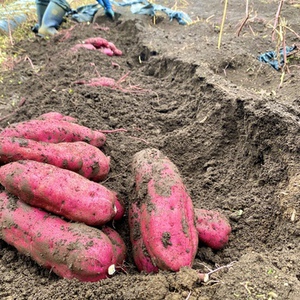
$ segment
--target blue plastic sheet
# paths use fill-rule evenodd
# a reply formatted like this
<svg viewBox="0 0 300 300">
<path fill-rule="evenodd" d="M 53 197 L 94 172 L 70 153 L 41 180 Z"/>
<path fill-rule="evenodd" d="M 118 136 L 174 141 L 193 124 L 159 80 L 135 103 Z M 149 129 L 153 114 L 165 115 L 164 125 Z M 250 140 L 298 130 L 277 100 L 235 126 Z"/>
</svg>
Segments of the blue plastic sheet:
<svg viewBox="0 0 300 300">
<path fill-rule="evenodd" d="M 115 1 L 112 0 L 111 2 L 116 5 L 119 6 L 131 6 L 131 12 L 134 14 L 143 14 L 147 15 L 154 16 L 157 11 L 160 11 L 164 13 L 169 17 L 169 18 L 171 22 L 174 18 L 175 19 L 179 22 L 178 23 L 182 25 L 186 25 L 192 22 L 191 18 L 185 13 L 180 11 L 175 11 L 169 8 L 159 5 L 152 3 L 150 3 L 146 0 L 124 0 L 123 2 L 119 2 Z"/>
<path fill-rule="evenodd" d="M 97 12 L 99 9 L 99 5 L 97 4 L 90 4 L 92 5 L 87 5 L 81 6 L 67 13 L 67 16 L 71 18 L 73 20 L 79 23 L 88 22 L 92 22 L 94 16 Z"/>
<path fill-rule="evenodd" d="M 261 54 L 258 58 L 258 60 L 262 62 L 267 63 L 272 66 L 275 70 L 279 71 L 283 65 L 284 63 L 284 53 L 283 49 L 284 48 L 280 49 L 279 53 L 277 51 L 271 51 Z M 288 47 L 288 46 L 284 49 L 286 49 L 286 54 L 288 55 L 293 51 L 297 49 L 297 47 L 295 46 Z M 278 55 L 278 53 L 279 54 L 279 58 Z"/>
</svg>

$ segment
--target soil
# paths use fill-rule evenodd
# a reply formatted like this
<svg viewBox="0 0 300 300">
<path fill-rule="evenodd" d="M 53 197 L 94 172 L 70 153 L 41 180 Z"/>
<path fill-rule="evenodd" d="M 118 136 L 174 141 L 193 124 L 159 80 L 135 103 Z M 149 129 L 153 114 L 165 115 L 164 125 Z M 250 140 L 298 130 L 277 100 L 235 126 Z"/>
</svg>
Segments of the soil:
<svg viewBox="0 0 300 300">
<path fill-rule="evenodd" d="M 20 58 L 8 66 L 9 70 L 1 72 L 1 126 L 38 117 L 42 113 L 56 111 L 77 118 L 81 124 L 93 129 L 110 130 L 123 128 L 127 131 L 108 133 L 103 151 L 112 158 L 110 176 L 103 184 L 119 192 L 127 205 L 130 200 L 131 164 L 133 154 L 150 146 L 159 149 L 173 161 L 180 171 L 195 207 L 217 210 L 228 216 L 232 229 L 229 242 L 222 250 L 214 251 L 200 244 L 193 268 L 184 268 L 176 273 L 162 271 L 154 275 L 140 274 L 133 263 L 126 213 L 122 220 L 114 224 L 128 246 L 127 258 L 124 271 L 110 278 L 93 283 L 84 283 L 60 278 L 52 272 L 41 267 L 29 257 L 19 253 L 4 241 L 0 241 L 0 299 L 177 299 L 203 300 L 214 299 L 285 299 L 295 300 L 300 298 L 300 177 L 300 136 L 299 55 L 289 59 L 290 73 L 285 74 L 280 88 L 282 73 L 256 59 L 259 54 L 276 49 L 276 40 L 272 40 L 272 28 L 279 1 L 250 1 L 250 18 L 237 37 L 237 30 L 245 15 L 245 1 L 230 0 L 220 49 L 217 48 L 223 5 L 220 0 L 202 1 L 191 0 L 178 7 L 198 22 L 188 26 L 179 25 L 176 20 L 170 21 L 161 13 L 154 19 L 144 15 L 134 15 L 126 8 L 115 8 L 123 15 L 114 23 L 99 14 L 93 24 L 64 23 L 58 35 L 50 39 L 43 39 L 32 35 L 14 45 L 12 50 Z M 86 38 L 100 36 L 112 42 L 123 51 L 123 55 L 110 57 L 98 52 L 83 49 L 73 54 L 69 49 Z M 282 13 L 291 29 L 300 34 L 299 9 L 295 1 L 285 1 Z M 118 80 L 127 74 L 114 88 L 79 85 L 75 81 L 101 76 L 110 77 Z M 286 31 L 286 42 L 289 46 L 300 41 L 290 29 Z M 199 282 L 199 273 L 206 273 L 219 267 L 225 267 L 211 274 L 209 282 Z M 164 5 L 171 7 L 174 1 L 164 1 Z"/>
</svg>

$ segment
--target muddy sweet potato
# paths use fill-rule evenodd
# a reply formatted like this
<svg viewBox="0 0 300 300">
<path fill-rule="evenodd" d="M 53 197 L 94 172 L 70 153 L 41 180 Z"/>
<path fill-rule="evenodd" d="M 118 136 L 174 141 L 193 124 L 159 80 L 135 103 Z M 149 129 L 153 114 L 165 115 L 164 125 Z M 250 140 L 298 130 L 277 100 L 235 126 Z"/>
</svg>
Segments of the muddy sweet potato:
<svg viewBox="0 0 300 300">
<path fill-rule="evenodd" d="M 115 46 L 114 43 L 110 42 L 105 39 L 101 37 L 91 37 L 93 38 L 89 38 L 83 41 L 84 45 L 91 45 L 100 51 L 107 55 L 111 56 L 116 55 L 116 56 L 120 56 L 122 55 L 122 51 Z"/>
<path fill-rule="evenodd" d="M 198 235 L 195 225 L 194 210 L 192 201 L 187 191 L 176 166 L 164 155 L 159 150 L 149 148 L 139 152 L 134 155 L 132 167 L 135 181 L 135 191 L 132 201 L 139 204 L 141 214 L 140 219 L 140 228 L 143 241 L 154 265 L 158 266 L 160 269 L 177 271 L 184 266 L 192 266 L 196 253 L 198 245 Z"/>
<path fill-rule="evenodd" d="M 108 44 L 109 42 L 105 39 L 101 37 L 90 37 L 92 38 L 88 38 L 83 41 L 84 44 L 89 44 L 93 45 L 96 49 L 98 49 L 102 47 L 107 48 L 109 48 L 109 44 Z"/>
<path fill-rule="evenodd" d="M 112 220 L 116 213 L 115 200 L 116 202 L 116 193 L 108 189 L 100 184 L 89 180 L 74 172 L 44 163 L 28 160 L 23 160 L 6 164 L 0 167 L 0 182 L 5 188 L 9 192 L 17 196 L 23 201 L 32 206 L 41 208 L 45 210 L 74 221 L 82 222 L 94 226 L 102 225 Z"/>
<path fill-rule="evenodd" d="M 219 250 L 223 248 L 228 242 L 231 231 L 231 227 L 228 220 L 224 215 L 217 211 L 196 208 L 194 209 L 196 218 L 196 226 L 198 233 L 199 238 L 199 242 L 204 244 L 209 247 L 215 250 Z"/>
<path fill-rule="evenodd" d="M 100 149 L 84 142 L 65 142 L 54 144 L 55 143 L 39 142 L 29 139 L 10 137 L 0 137 L 0 162 L 5 163 L 21 160 L 31 160 L 48 163 L 55 166 L 73 171 L 85 177 L 94 181 L 100 181 L 106 178 L 110 169 L 110 158 L 105 155 Z"/>
<path fill-rule="evenodd" d="M 106 278 L 113 273 L 114 267 L 116 260 L 113 246 L 109 238 L 100 230 L 81 223 L 71 223 L 37 208 L 32 207 L 19 200 L 15 197 L 5 192 L 0 192 L 0 238 L 16 248 L 20 252 L 29 256 L 39 264 L 44 267 L 50 269 L 59 276 L 64 278 L 71 279 L 75 278 L 81 281 L 96 281 Z"/>
<path fill-rule="evenodd" d="M 97 147 L 102 147 L 106 140 L 106 136 L 102 132 L 93 130 L 87 127 L 74 123 L 61 120 L 49 119 L 47 120 L 31 120 L 13 124 L 10 125 L 0 132 L 0 136 L 13 137 L 17 137 L 31 139 L 36 141 L 51 142 L 51 143 L 68 142 L 83 141 Z"/>
<path fill-rule="evenodd" d="M 106 234 L 111 241 L 112 243 L 116 262 L 115 264 L 117 268 L 122 268 L 124 264 L 126 257 L 126 253 L 127 249 L 124 241 L 118 232 L 112 228 L 108 226 L 103 226 L 101 229 L 102 232 Z"/>
<path fill-rule="evenodd" d="M 74 53 L 75 52 L 79 51 L 79 49 L 95 50 L 96 50 L 98 49 L 91 44 L 77 44 L 73 46 L 70 50 L 70 51 Z"/>
<path fill-rule="evenodd" d="M 136 203 L 132 203 L 129 205 L 128 216 L 128 220 L 130 232 L 130 239 L 132 247 L 133 258 L 136 266 L 139 271 L 147 273 L 157 273 L 160 269 L 154 265 L 148 252 L 146 248 L 141 234 L 140 223 L 141 222 L 140 215 L 140 211 Z"/>
</svg>

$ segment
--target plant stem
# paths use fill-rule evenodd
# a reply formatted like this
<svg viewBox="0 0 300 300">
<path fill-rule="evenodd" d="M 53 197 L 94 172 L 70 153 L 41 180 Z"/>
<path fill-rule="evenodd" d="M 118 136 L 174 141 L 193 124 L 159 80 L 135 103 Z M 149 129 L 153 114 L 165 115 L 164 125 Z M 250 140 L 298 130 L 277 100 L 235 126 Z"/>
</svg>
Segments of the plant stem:
<svg viewBox="0 0 300 300">
<path fill-rule="evenodd" d="M 228 0 L 225 0 L 224 5 L 223 15 L 221 24 L 220 29 L 219 37 L 218 42 L 218 49 L 220 49 L 221 45 L 222 36 L 224 27 L 224 25 L 226 17 L 228 2 Z"/>
</svg>

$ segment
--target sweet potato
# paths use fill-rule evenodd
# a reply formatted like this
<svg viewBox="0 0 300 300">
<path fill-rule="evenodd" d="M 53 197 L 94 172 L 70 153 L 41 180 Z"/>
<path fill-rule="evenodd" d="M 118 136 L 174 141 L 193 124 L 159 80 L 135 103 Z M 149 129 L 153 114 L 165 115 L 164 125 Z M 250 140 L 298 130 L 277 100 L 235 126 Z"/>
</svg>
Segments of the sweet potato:
<svg viewBox="0 0 300 300">
<path fill-rule="evenodd" d="M 60 120 L 49 119 L 47 120 L 31 120 L 18 123 L 12 124 L 4 129 L 0 134 L 0 136 L 20 137 L 30 139 L 37 141 L 50 142 L 52 143 L 67 142 L 83 141 L 97 147 L 102 147 L 106 140 L 106 136 L 102 132 L 93 130 L 87 127 L 74 123 L 66 121 Z"/>
<path fill-rule="evenodd" d="M 114 55 L 119 56 L 123 55 L 122 54 L 122 51 L 115 46 L 112 42 L 108 42 L 108 45 L 110 49 L 111 49 L 114 54 Z"/>
<path fill-rule="evenodd" d="M 95 77 L 97 78 L 92 78 L 89 80 L 88 81 L 84 80 L 78 80 L 74 82 L 77 84 L 83 84 L 87 86 L 100 86 L 104 87 L 117 88 L 118 86 L 118 85 L 115 79 L 107 77 Z"/>
<path fill-rule="evenodd" d="M 75 45 L 70 49 L 72 52 L 76 52 L 80 49 L 94 50 L 98 49 L 91 44 L 77 44 Z"/>
<path fill-rule="evenodd" d="M 128 218 L 130 233 L 130 239 L 132 247 L 133 258 L 136 265 L 139 271 L 142 271 L 148 273 L 156 273 L 159 271 L 158 267 L 153 264 L 145 246 L 141 233 L 140 224 L 141 221 L 140 216 L 140 211 L 136 203 L 130 203 L 128 214 Z"/>
<path fill-rule="evenodd" d="M 102 53 L 107 55 L 108 56 L 113 56 L 114 54 L 114 52 L 109 48 L 99 48 L 98 51 L 100 51 Z"/>
<path fill-rule="evenodd" d="M 81 223 L 70 223 L 58 217 L 47 213 L 37 208 L 32 207 L 17 199 L 13 196 L 3 191 L 0 195 L 0 238 L 2 239 L 22 253 L 29 256 L 43 267 L 51 269 L 56 274 L 64 278 L 71 279 L 75 278 L 81 281 L 96 281 L 106 278 L 110 275 L 108 270 L 113 270 L 116 262 L 113 246 L 109 238 L 100 230 Z"/>
<path fill-rule="evenodd" d="M 196 223 L 196 227 L 198 232 L 199 238 L 199 242 L 201 242 L 207 246 L 215 250 L 222 249 L 228 242 L 231 231 L 231 227 L 228 220 L 224 215 L 217 211 L 195 208 Z"/>
<path fill-rule="evenodd" d="M 0 167 L 0 182 L 5 188 L 9 192 L 15 195 L 28 204 L 48 211 L 71 220 L 85 223 L 93 226 L 102 225 L 112 220 L 116 213 L 115 200 L 116 202 L 116 193 L 108 189 L 100 184 L 89 180 L 74 172 L 44 163 L 28 160 L 21 160 L 23 161 L 12 162 Z"/>
<path fill-rule="evenodd" d="M 98 49 L 102 47 L 107 48 L 109 48 L 109 44 L 108 44 L 109 42 L 105 39 L 101 37 L 90 37 L 92 38 L 88 38 L 83 41 L 84 44 L 89 44 L 93 45 L 96 49 Z"/>
<path fill-rule="evenodd" d="M 116 47 L 113 43 L 108 41 L 105 39 L 101 37 L 94 37 L 84 40 L 84 45 L 91 45 L 105 54 L 110 56 L 117 55 L 115 56 L 120 56 L 122 55 L 122 51 Z"/>
<path fill-rule="evenodd" d="M 126 253 L 127 249 L 124 241 L 118 232 L 110 227 L 106 226 L 103 226 L 101 229 L 102 232 L 106 234 L 112 243 L 113 246 L 116 263 L 115 262 L 117 269 L 118 267 L 122 268 L 124 264 L 126 256 Z"/>
<path fill-rule="evenodd" d="M 55 144 L 54 143 L 40 142 L 28 139 L 11 137 L 0 137 L 0 162 L 5 163 L 20 160 L 31 160 L 48 163 L 55 166 L 73 171 L 78 173 L 85 177 L 94 181 L 100 181 L 106 178 L 110 168 L 110 158 L 106 156 L 100 149 L 84 142 L 76 142 L 68 143 L 64 142 Z"/>
<path fill-rule="evenodd" d="M 194 210 L 192 201 L 184 185 L 177 168 L 170 160 L 157 149 L 148 148 L 139 152 L 134 155 L 133 164 L 133 172 L 135 180 L 135 195 L 133 195 L 133 201 L 140 204 L 141 217 L 140 224 L 142 239 L 154 265 L 158 266 L 160 269 L 177 271 L 184 266 L 192 266 L 198 246 L 198 235 L 195 225 Z"/>
<path fill-rule="evenodd" d="M 45 113 L 39 116 L 37 119 L 42 120 L 59 120 L 71 122 L 77 123 L 79 121 L 76 118 L 69 116 L 61 114 L 62 113 L 52 111 L 52 112 Z"/>
</svg>

